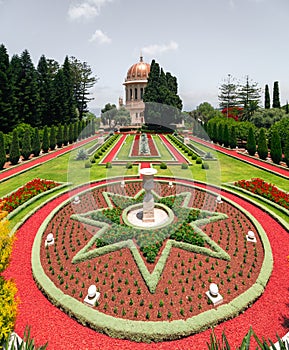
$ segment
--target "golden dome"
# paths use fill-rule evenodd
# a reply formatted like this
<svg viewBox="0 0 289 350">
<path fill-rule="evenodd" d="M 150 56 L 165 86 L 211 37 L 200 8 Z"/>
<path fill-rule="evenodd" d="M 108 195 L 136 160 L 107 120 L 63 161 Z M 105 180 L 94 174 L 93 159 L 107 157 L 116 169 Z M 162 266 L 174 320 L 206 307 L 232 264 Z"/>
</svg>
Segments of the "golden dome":
<svg viewBox="0 0 289 350">
<path fill-rule="evenodd" d="M 140 56 L 140 61 L 130 67 L 127 73 L 126 81 L 137 80 L 146 80 L 148 79 L 148 75 L 150 71 L 150 64 L 143 62 L 143 58 L 144 57 Z"/>
</svg>

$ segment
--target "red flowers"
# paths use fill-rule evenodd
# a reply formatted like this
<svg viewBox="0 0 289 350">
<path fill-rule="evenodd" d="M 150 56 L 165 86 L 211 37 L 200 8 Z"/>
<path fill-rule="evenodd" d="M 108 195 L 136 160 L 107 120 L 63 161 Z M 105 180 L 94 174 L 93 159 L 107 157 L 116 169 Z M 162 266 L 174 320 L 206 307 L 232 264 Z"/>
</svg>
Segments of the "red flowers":
<svg viewBox="0 0 289 350">
<path fill-rule="evenodd" d="M 252 179 L 247 181 L 245 180 L 241 180 L 234 183 L 237 186 L 259 195 L 272 201 L 278 204 L 287 209 L 289 209 L 289 194 L 279 189 L 271 183 L 267 183 L 263 180 L 259 178 L 254 178 Z"/>
<path fill-rule="evenodd" d="M 24 203 L 33 197 L 39 194 L 55 187 L 59 185 L 59 184 L 53 181 L 40 179 L 34 179 L 23 186 L 19 188 L 16 191 L 1 199 L 0 200 L 0 204 L 3 204 L 3 210 L 9 213 L 16 209 L 20 205 Z"/>
</svg>

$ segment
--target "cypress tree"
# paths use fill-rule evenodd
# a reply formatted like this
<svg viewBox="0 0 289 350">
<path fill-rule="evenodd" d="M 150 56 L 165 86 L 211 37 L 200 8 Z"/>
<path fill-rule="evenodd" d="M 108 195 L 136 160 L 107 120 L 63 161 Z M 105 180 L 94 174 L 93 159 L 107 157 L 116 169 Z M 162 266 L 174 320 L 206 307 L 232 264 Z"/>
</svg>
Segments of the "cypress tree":
<svg viewBox="0 0 289 350">
<path fill-rule="evenodd" d="M 282 154 L 281 139 L 279 134 L 277 130 L 275 129 L 274 128 L 271 137 L 270 154 L 271 158 L 274 163 L 279 164 L 282 159 Z"/>
<path fill-rule="evenodd" d="M 72 123 L 69 124 L 68 136 L 68 140 L 71 145 L 74 141 L 74 124 Z"/>
<path fill-rule="evenodd" d="M 3 168 L 7 160 L 6 157 L 5 144 L 4 139 L 4 135 L 2 131 L 0 131 L 0 169 L 4 169 Z"/>
<path fill-rule="evenodd" d="M 77 137 L 79 140 L 83 139 L 82 130 L 82 123 L 83 122 L 79 121 L 77 123 L 77 133 L 78 133 Z"/>
<path fill-rule="evenodd" d="M 32 152 L 31 141 L 30 130 L 27 128 L 24 133 L 24 135 L 22 141 L 22 146 L 21 153 L 24 159 L 24 160 L 28 160 Z"/>
<path fill-rule="evenodd" d="M 279 90 L 279 86 L 278 81 L 276 81 L 274 82 L 273 91 L 273 102 L 272 107 L 275 108 L 280 108 L 280 103 Z"/>
<path fill-rule="evenodd" d="M 254 156 L 256 152 L 256 142 L 254 134 L 253 129 L 254 128 L 250 127 L 248 132 L 247 143 L 246 147 L 249 154 L 249 155 Z"/>
<path fill-rule="evenodd" d="M 212 125 L 211 134 L 212 134 L 212 138 L 213 142 L 217 142 L 218 138 L 218 131 L 217 124 L 215 121 Z"/>
<path fill-rule="evenodd" d="M 230 143 L 229 134 L 229 128 L 227 123 L 225 124 L 224 125 L 223 136 L 224 146 L 227 147 L 228 147 Z"/>
<path fill-rule="evenodd" d="M 63 129 L 63 145 L 66 146 L 67 146 L 69 139 L 68 131 L 68 127 L 66 123 L 65 122 Z"/>
<path fill-rule="evenodd" d="M 289 167 L 289 132 L 287 132 L 287 137 L 285 138 L 285 142 L 283 151 L 284 155 L 284 159 L 286 163 L 287 167 Z"/>
<path fill-rule="evenodd" d="M 96 124 L 94 118 L 91 122 L 91 135 L 94 136 L 96 131 Z"/>
<path fill-rule="evenodd" d="M 235 127 L 236 126 L 231 126 L 230 130 L 229 143 L 231 149 L 236 148 L 237 144 L 236 132 Z"/>
<path fill-rule="evenodd" d="M 61 124 L 59 124 L 57 129 L 56 138 L 56 143 L 58 148 L 61 148 L 63 144 L 63 128 Z"/>
<path fill-rule="evenodd" d="M 33 129 L 35 130 L 34 131 L 32 139 L 32 152 L 34 156 L 35 157 L 39 156 L 41 148 L 39 133 L 39 131 L 37 127 Z"/>
<path fill-rule="evenodd" d="M 268 148 L 266 136 L 265 129 L 263 128 L 261 128 L 259 132 L 258 141 L 258 148 L 257 153 L 258 151 L 259 158 L 265 160 L 268 156 Z"/>
<path fill-rule="evenodd" d="M 72 125 L 74 125 L 74 142 L 76 142 L 78 138 L 79 135 L 78 130 L 78 122 L 76 122 Z"/>
<path fill-rule="evenodd" d="M 54 125 L 52 125 L 50 130 L 49 145 L 50 149 L 53 150 L 55 149 L 56 145 L 56 133 Z"/>
<path fill-rule="evenodd" d="M 265 109 L 270 109 L 270 97 L 269 88 L 267 84 L 265 86 L 265 104 L 264 102 Z"/>
<path fill-rule="evenodd" d="M 47 153 L 49 150 L 49 137 L 48 128 L 45 124 L 43 132 L 42 149 L 44 153 Z"/>
<path fill-rule="evenodd" d="M 220 145 L 222 145 L 224 143 L 223 140 L 223 134 L 224 132 L 223 125 L 224 124 L 220 123 L 218 124 L 217 125 L 217 140 Z"/>
<path fill-rule="evenodd" d="M 10 145 L 9 159 L 12 165 L 16 165 L 19 161 L 20 155 L 20 149 L 19 144 L 18 133 L 16 129 L 13 130 L 12 138 L 11 147 Z"/>
</svg>

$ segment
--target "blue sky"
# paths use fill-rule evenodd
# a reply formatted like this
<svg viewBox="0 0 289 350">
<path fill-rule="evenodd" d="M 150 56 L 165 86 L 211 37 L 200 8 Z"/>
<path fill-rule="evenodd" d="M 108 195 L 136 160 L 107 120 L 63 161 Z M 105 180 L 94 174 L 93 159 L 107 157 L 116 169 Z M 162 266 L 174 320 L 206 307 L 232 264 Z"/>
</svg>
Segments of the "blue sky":
<svg viewBox="0 0 289 350">
<path fill-rule="evenodd" d="M 128 69 L 132 64 L 138 61 L 141 51 L 147 63 L 155 59 L 165 71 L 169 71 L 178 78 L 179 93 L 183 101 L 184 110 L 192 110 L 201 103 L 206 101 L 217 107 L 219 86 L 229 74 L 243 82 L 246 74 L 263 89 L 268 83 L 272 100 L 273 81 L 279 81 L 281 103 L 285 104 L 289 96 L 289 31 L 288 27 L 289 7 L 289 0 L 116 0 L 0 0 L 0 42 L 6 46 L 10 57 L 14 54 L 21 54 L 25 48 L 29 51 L 35 66 L 42 54 L 63 64 L 65 56 L 73 56 L 88 63 L 99 80 L 92 92 L 95 99 L 90 103 L 91 107 L 103 108 L 106 103 L 118 103 L 118 98 L 124 95 L 123 83 Z"/>
</svg>

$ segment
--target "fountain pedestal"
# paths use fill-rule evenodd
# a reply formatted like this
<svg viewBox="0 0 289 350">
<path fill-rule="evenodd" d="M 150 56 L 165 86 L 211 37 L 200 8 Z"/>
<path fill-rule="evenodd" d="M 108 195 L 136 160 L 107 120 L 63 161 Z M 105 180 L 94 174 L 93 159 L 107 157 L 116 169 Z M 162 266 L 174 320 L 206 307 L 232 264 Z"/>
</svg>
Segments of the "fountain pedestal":
<svg viewBox="0 0 289 350">
<path fill-rule="evenodd" d="M 144 168 L 140 170 L 140 173 L 143 177 L 143 187 L 145 191 L 145 193 L 143 203 L 143 214 L 142 221 L 145 222 L 153 222 L 155 221 L 154 214 L 154 206 L 155 208 L 153 194 L 150 192 L 153 190 L 154 186 L 154 176 L 157 172 L 157 170 L 152 168 Z"/>
</svg>

